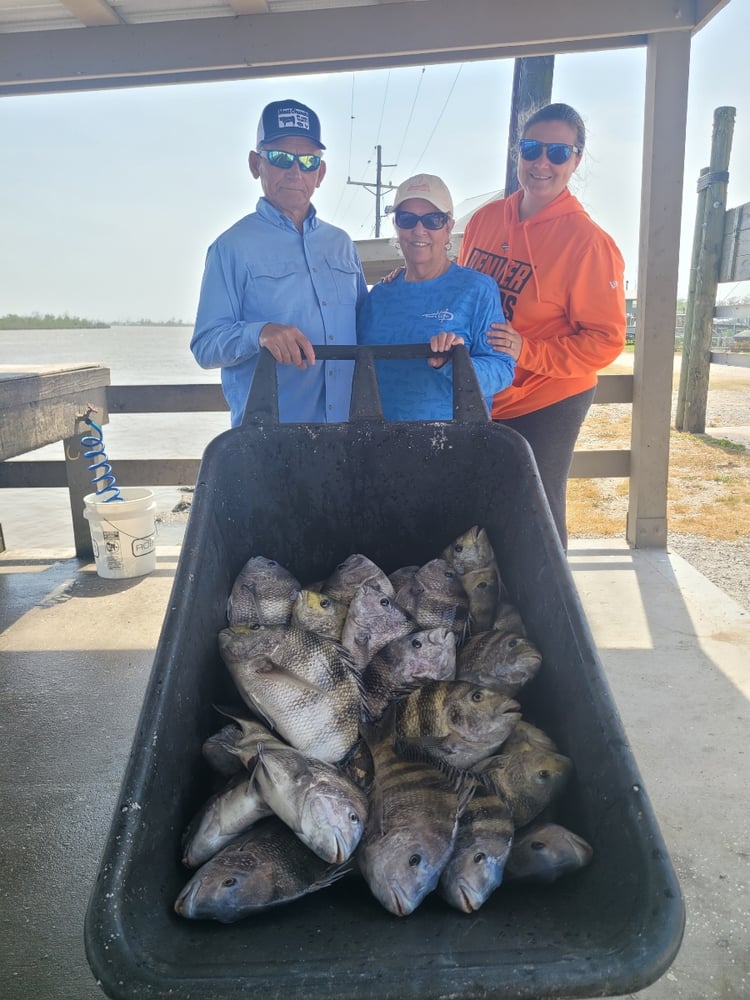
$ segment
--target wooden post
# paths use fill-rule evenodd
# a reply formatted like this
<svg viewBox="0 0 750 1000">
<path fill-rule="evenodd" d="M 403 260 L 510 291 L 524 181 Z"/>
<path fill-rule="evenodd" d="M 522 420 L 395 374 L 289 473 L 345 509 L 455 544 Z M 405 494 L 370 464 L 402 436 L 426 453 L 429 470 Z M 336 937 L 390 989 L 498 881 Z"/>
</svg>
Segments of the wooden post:
<svg viewBox="0 0 750 1000">
<path fill-rule="evenodd" d="M 678 396 L 675 420 L 675 428 L 683 431 L 684 421 L 685 397 L 687 385 L 687 376 L 692 336 L 692 328 L 696 282 L 703 241 L 704 227 L 704 221 L 707 187 L 703 180 L 709 171 L 709 167 L 703 167 L 700 172 L 697 190 L 697 204 L 688 293 L 683 338 Z"/>
<path fill-rule="evenodd" d="M 701 181 L 706 187 L 706 195 L 702 249 L 697 269 L 692 324 L 690 354 L 685 381 L 685 397 L 682 428 L 691 433 L 704 433 L 710 368 L 710 355 L 714 313 L 724 231 L 728 170 L 736 109 L 732 107 L 720 107 L 715 110 L 710 164 L 709 171 Z"/>
<path fill-rule="evenodd" d="M 633 548 L 665 548 L 667 540 L 667 491 L 674 355 L 675 309 L 677 294 L 678 254 L 683 183 L 675 164 L 684 163 L 690 45 L 690 33 L 675 30 L 654 33 L 648 36 L 647 49 L 639 262 L 637 292 L 637 334 L 635 342 L 630 488 L 626 538 Z"/>
<path fill-rule="evenodd" d="M 504 196 L 511 194 L 519 187 L 516 166 L 516 149 L 523 121 L 532 110 L 550 103 L 554 70 L 554 55 L 519 58 L 515 59 L 512 93 Z"/>
</svg>

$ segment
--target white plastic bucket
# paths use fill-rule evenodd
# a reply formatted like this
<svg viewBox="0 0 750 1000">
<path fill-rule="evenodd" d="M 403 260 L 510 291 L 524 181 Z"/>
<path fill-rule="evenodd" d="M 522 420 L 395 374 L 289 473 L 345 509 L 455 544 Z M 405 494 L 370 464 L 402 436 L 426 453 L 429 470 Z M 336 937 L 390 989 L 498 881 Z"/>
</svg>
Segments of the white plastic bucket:
<svg viewBox="0 0 750 1000">
<path fill-rule="evenodd" d="M 85 496 L 83 514 L 89 523 L 97 573 L 101 577 L 111 579 L 139 577 L 153 571 L 156 565 L 155 532 L 155 515 L 156 503 L 152 493 L 149 489 L 120 487 L 120 494 L 123 499 L 106 502 L 98 499 L 95 493 Z"/>
</svg>

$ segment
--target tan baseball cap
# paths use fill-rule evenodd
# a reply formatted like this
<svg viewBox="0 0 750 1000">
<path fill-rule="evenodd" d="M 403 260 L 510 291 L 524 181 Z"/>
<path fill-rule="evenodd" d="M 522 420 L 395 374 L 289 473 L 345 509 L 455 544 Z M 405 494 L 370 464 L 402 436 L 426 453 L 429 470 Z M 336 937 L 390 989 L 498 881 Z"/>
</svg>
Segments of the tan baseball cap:
<svg viewBox="0 0 750 1000">
<path fill-rule="evenodd" d="M 402 202 L 411 198 L 421 198 L 430 202 L 440 211 L 453 215 L 453 203 L 449 190 L 443 181 L 438 176 L 427 174 L 417 174 L 401 183 L 396 191 L 393 204 L 393 211 L 397 209 Z"/>
</svg>

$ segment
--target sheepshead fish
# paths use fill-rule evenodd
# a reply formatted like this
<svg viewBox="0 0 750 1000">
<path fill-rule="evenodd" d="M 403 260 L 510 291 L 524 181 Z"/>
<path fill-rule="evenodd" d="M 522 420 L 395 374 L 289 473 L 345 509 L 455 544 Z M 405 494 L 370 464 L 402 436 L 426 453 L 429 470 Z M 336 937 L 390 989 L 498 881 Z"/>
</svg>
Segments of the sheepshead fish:
<svg viewBox="0 0 750 1000">
<path fill-rule="evenodd" d="M 457 656 L 456 679 L 484 686 L 500 692 L 513 698 L 527 682 L 535 677 L 540 668 L 542 660 L 541 653 L 527 638 L 511 633 L 488 631 L 472 637 L 460 650 Z"/>
<path fill-rule="evenodd" d="M 213 765 L 218 764 L 217 770 L 228 769 L 230 760 L 234 761 L 235 771 L 252 771 L 257 761 L 257 750 L 260 743 L 267 747 L 278 746 L 283 747 L 287 745 L 276 736 L 258 719 L 245 716 L 227 709 L 215 706 L 220 713 L 234 719 L 234 725 L 227 726 L 203 743 L 203 754 Z"/>
<path fill-rule="evenodd" d="M 471 770 L 489 787 L 505 796 L 511 807 L 516 829 L 525 826 L 533 820 L 553 801 L 562 793 L 572 770 L 572 761 L 564 755 L 548 750 L 536 748 L 527 744 L 525 748 L 516 748 L 490 757 L 474 766 Z"/>
<path fill-rule="evenodd" d="M 455 570 L 444 559 L 434 559 L 420 567 L 414 575 L 413 581 L 402 586 L 396 596 L 396 603 L 423 629 L 442 627 L 450 628 L 461 640 L 466 632 L 469 614 L 469 602 L 465 591 Z"/>
<path fill-rule="evenodd" d="M 457 681 L 429 681 L 395 705 L 395 732 L 399 751 L 404 747 L 414 747 L 458 769 L 468 768 L 499 749 L 521 717 L 519 703 L 497 692 L 470 683 Z"/>
<path fill-rule="evenodd" d="M 230 923 L 327 887 L 345 874 L 347 869 L 326 863 L 306 847 L 282 821 L 273 816 L 260 822 L 232 841 L 198 869 L 179 895 L 175 903 L 176 912 L 187 919 L 211 919 L 224 923 Z"/>
<path fill-rule="evenodd" d="M 559 749 L 555 743 L 544 731 L 525 720 L 521 719 L 503 746 L 503 752 L 506 753 L 518 750 L 536 749 L 559 754 Z"/>
<path fill-rule="evenodd" d="M 451 680 L 455 679 L 456 653 L 456 638 L 453 632 L 445 628 L 417 631 L 391 641 L 375 655 L 365 669 L 362 676 L 366 704 L 371 718 L 376 721 L 394 698 L 402 696 L 429 680 Z"/>
<path fill-rule="evenodd" d="M 242 698 L 251 709 L 257 712 L 290 744 L 308 756 L 334 763 L 344 758 L 357 741 L 361 704 L 360 681 L 348 652 L 338 642 L 315 633 L 290 627 L 240 627 L 223 629 L 219 634 L 220 652 Z"/>
<path fill-rule="evenodd" d="M 272 814 L 271 808 L 267 805 L 249 774 L 234 775 L 225 789 L 211 796 L 189 824 L 183 839 L 183 865 L 194 869 L 203 864 L 236 837 L 246 831 L 259 820 Z"/>
<path fill-rule="evenodd" d="M 412 581 L 416 572 L 420 567 L 417 565 L 410 565 L 399 568 L 389 575 L 389 579 L 394 589 L 394 594 L 397 594 L 399 589 L 404 585 Z"/>
<path fill-rule="evenodd" d="M 394 752 L 390 735 L 375 735 L 368 731 L 365 737 L 372 753 L 374 773 L 368 822 L 357 855 L 361 871 L 376 899 L 390 912 L 398 916 L 409 915 L 437 885 L 441 873 L 451 854 L 456 837 L 458 818 L 473 790 L 473 784 L 463 776 L 449 775 L 424 761 L 405 759 Z"/>
<path fill-rule="evenodd" d="M 333 597 L 346 603 L 350 603 L 354 595 L 362 584 L 369 583 L 378 586 L 387 596 L 394 597 L 393 588 L 386 574 L 371 560 L 359 552 L 351 555 L 336 567 L 332 574 L 325 580 L 321 587 L 321 592 Z"/>
<path fill-rule="evenodd" d="M 342 631 L 341 644 L 349 650 L 357 670 L 361 673 L 375 654 L 392 640 L 409 634 L 417 630 L 417 625 L 397 603 L 377 586 L 370 583 L 362 584 L 352 597 Z"/>
<path fill-rule="evenodd" d="M 493 630 L 501 632 L 511 632 L 522 636 L 526 636 L 527 632 L 519 610 L 510 602 L 501 600 L 498 605 L 492 625 Z"/>
<path fill-rule="evenodd" d="M 485 529 L 475 525 L 462 534 L 443 550 L 442 557 L 447 562 L 461 575 L 477 570 L 497 567 L 496 557 L 487 533 Z"/>
<path fill-rule="evenodd" d="M 347 603 L 327 594 L 323 594 L 316 590 L 304 587 L 298 594 L 292 607 L 290 624 L 295 627 L 309 630 L 336 640 L 340 641 L 348 609 Z"/>
<path fill-rule="evenodd" d="M 246 562 L 234 582 L 227 604 L 227 618 L 230 626 L 245 624 L 252 625 L 283 625 L 289 623 L 293 603 L 301 586 L 298 580 L 285 568 L 276 561 L 262 556 L 253 556 Z"/>
<path fill-rule="evenodd" d="M 486 567 L 468 571 L 461 576 L 461 582 L 468 597 L 469 605 L 470 626 L 472 633 L 480 633 L 490 629 L 495 618 L 497 607 L 500 597 L 500 579 L 495 567 Z"/>
<path fill-rule="evenodd" d="M 593 848 L 584 839 L 558 824 L 547 823 L 532 826 L 521 832 L 514 842 L 507 862 L 506 871 L 508 879 L 545 883 L 552 883 L 562 876 L 576 871 L 588 864 L 593 856 Z"/>
<path fill-rule="evenodd" d="M 305 756 L 293 748 L 266 748 L 260 743 L 258 750 L 258 761 L 253 776 L 263 799 L 278 817 L 319 857 L 331 863 L 341 863 L 349 859 L 361 839 L 367 816 L 367 798 L 363 791 L 340 771 L 328 764 Z"/>
<path fill-rule="evenodd" d="M 503 798 L 486 789 L 478 788 L 460 817 L 455 845 L 451 856 L 440 877 L 438 892 L 451 905 L 467 914 L 478 910 L 501 883 L 513 840 L 514 827 L 510 808 Z"/>
</svg>

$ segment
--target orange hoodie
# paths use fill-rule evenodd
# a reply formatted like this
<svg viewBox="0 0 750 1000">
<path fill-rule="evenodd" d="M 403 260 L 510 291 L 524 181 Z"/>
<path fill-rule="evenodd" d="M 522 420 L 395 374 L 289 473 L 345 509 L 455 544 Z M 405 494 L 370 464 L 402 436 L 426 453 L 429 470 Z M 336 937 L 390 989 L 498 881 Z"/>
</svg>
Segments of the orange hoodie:
<svg viewBox="0 0 750 1000">
<path fill-rule="evenodd" d="M 506 321 L 524 338 L 512 385 L 494 397 L 492 417 L 499 420 L 523 415 L 587 390 L 597 384 L 597 372 L 612 362 L 625 347 L 624 259 L 611 237 L 593 222 L 578 200 L 566 189 L 546 207 L 525 221 L 518 219 L 522 191 L 478 209 L 466 226 L 458 262 L 492 276 L 499 286 Z"/>
</svg>

